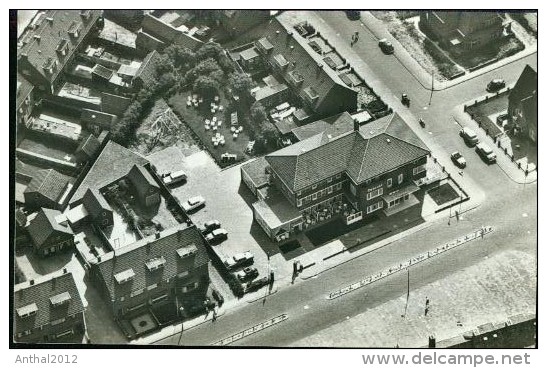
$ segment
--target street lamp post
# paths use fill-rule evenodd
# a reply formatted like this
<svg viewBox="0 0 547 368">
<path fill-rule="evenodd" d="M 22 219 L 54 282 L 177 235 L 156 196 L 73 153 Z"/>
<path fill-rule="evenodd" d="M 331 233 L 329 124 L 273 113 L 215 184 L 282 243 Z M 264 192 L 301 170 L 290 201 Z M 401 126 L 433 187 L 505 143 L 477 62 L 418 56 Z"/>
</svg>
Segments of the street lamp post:
<svg viewBox="0 0 547 368">
<path fill-rule="evenodd" d="M 430 106 L 432 101 L 432 98 L 434 90 L 434 72 L 433 69 L 431 74 L 432 78 L 431 91 L 428 105 Z"/>
<path fill-rule="evenodd" d="M 183 315 L 184 309 L 181 305 L 181 307 L 179 307 L 179 311 L 181 320 L 181 330 L 179 338 L 177 345 L 180 345 L 182 337 L 184 327 L 183 324 Z"/>
</svg>

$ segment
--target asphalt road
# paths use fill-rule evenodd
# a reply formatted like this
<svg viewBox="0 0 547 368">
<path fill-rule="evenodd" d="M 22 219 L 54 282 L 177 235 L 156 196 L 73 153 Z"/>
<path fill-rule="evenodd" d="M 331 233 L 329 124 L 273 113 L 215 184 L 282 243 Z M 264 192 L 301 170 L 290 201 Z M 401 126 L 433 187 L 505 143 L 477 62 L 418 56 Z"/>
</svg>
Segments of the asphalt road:
<svg viewBox="0 0 547 368">
<path fill-rule="evenodd" d="M 468 162 L 468 167 L 465 171 L 486 193 L 485 201 L 480 207 L 465 214 L 460 222 L 452 221 L 450 226 L 445 220 L 441 220 L 425 230 L 415 233 L 366 255 L 348 262 L 306 281 L 298 280 L 293 286 L 285 288 L 268 297 L 264 304 L 260 301 L 243 306 L 220 317 L 216 322 L 204 324 L 184 332 L 181 341 L 181 345 L 208 345 L 282 313 L 289 314 L 289 320 L 238 341 L 233 345 L 260 346 L 284 346 L 362 312 L 367 309 L 406 293 L 406 275 L 403 271 L 333 301 L 326 300 L 327 294 L 384 268 L 390 264 L 406 260 L 411 256 L 435 247 L 485 225 L 494 225 L 494 233 L 479 241 L 474 241 L 411 268 L 412 288 L 425 285 L 463 268 L 468 267 L 495 253 L 515 248 L 536 255 L 537 233 L 537 184 L 522 185 L 512 182 L 497 165 L 486 166 L 476 154 L 467 148 L 457 134 L 459 127 L 453 120 L 450 112 L 455 107 L 477 96 L 483 95 L 487 82 L 496 77 L 502 77 L 510 84 L 515 82 L 526 63 L 537 67 L 537 55 L 533 55 L 445 90 L 434 92 L 432 104 L 428 106 L 430 92 L 423 88 L 395 58 L 385 55 L 378 49 L 376 38 L 356 22 L 349 21 L 341 11 L 324 20 L 340 34 L 341 42 L 347 42 L 356 28 L 360 27 L 360 40 L 354 48 L 397 99 L 404 90 L 412 98 L 411 111 L 416 118 L 421 117 L 428 123 L 426 128 L 438 146 L 446 151 L 433 153 L 446 155 L 457 149 L 463 152 Z M 161 344 L 177 344 L 179 335 L 157 342 Z M 328 40 L 336 46 L 336 40 Z"/>
</svg>

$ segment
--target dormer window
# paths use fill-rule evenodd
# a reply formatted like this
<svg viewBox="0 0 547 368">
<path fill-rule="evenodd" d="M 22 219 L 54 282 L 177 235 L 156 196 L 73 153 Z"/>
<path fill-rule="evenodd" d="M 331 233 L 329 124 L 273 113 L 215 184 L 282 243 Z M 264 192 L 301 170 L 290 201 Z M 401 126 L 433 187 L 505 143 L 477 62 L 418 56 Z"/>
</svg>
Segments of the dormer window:
<svg viewBox="0 0 547 368">
<path fill-rule="evenodd" d="M 56 50 L 57 52 L 63 56 L 64 56 L 67 54 L 68 50 L 68 41 L 65 39 L 61 39 L 58 44 Z"/>
<path fill-rule="evenodd" d="M 289 73 L 290 79 L 292 83 L 296 85 L 302 83 L 304 79 L 303 77 L 298 71 L 294 70 L 290 72 Z"/>
<path fill-rule="evenodd" d="M 81 30 L 81 22 L 79 22 L 73 21 L 70 26 L 68 30 L 69 35 L 77 39 Z"/>
<path fill-rule="evenodd" d="M 163 268 L 166 262 L 165 258 L 162 256 L 160 257 L 152 258 L 145 263 L 147 268 L 150 272 Z"/>
<path fill-rule="evenodd" d="M 52 74 L 56 69 L 57 65 L 57 61 L 50 57 L 51 58 L 46 59 L 42 67 L 47 73 Z"/>
<path fill-rule="evenodd" d="M 185 258 L 189 257 L 193 255 L 197 252 L 197 247 L 193 244 L 188 245 L 190 246 L 180 248 L 176 251 L 180 258 Z"/>
<path fill-rule="evenodd" d="M 280 68 L 285 68 L 287 65 L 288 67 L 288 62 L 286 58 L 281 54 L 278 54 L 274 56 L 274 58 L 275 64 Z"/>
<path fill-rule="evenodd" d="M 135 275 L 134 271 L 130 268 L 131 269 L 128 269 L 119 273 L 115 274 L 114 277 L 118 284 L 120 284 L 120 285 L 128 282 L 133 279 Z"/>
<path fill-rule="evenodd" d="M 36 314 L 38 309 L 36 303 L 32 303 L 32 304 L 27 305 L 16 310 L 17 314 L 20 318 L 26 318 Z"/>
<path fill-rule="evenodd" d="M 305 96 L 308 101 L 312 103 L 315 103 L 319 97 L 316 91 L 312 87 L 308 87 L 304 89 Z"/>
<path fill-rule="evenodd" d="M 62 293 L 54 296 L 50 298 L 50 302 L 52 306 L 57 307 L 62 305 L 67 304 L 70 302 L 71 298 L 70 294 L 68 292 L 64 292 Z"/>
</svg>

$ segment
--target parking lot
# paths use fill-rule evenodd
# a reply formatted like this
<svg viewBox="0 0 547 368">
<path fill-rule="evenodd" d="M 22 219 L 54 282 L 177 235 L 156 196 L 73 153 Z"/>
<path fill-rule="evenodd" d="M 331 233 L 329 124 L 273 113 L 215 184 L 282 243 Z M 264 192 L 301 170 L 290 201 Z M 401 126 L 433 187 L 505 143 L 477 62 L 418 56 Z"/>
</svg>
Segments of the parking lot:
<svg viewBox="0 0 547 368">
<path fill-rule="evenodd" d="M 268 258 L 266 252 L 272 256 L 280 250 L 267 237 L 265 233 L 254 223 L 252 210 L 246 202 L 244 196 L 240 195 L 240 191 L 248 191 L 246 187 L 240 185 L 240 172 L 239 165 L 222 171 L 206 151 L 201 151 L 176 162 L 176 170 L 184 170 L 188 177 L 186 182 L 171 187 L 173 195 L 183 203 L 189 198 L 198 195 L 203 196 L 206 202 L 205 206 L 200 209 L 189 214 L 193 222 L 198 226 L 202 226 L 204 222 L 215 219 L 220 221 L 222 227 L 228 231 L 228 239 L 213 246 L 222 260 L 240 252 L 249 251 L 254 255 L 254 266 L 259 270 L 259 277 L 268 276 Z M 165 164 L 156 163 L 162 156 L 160 151 L 158 154 L 148 157 L 154 165 L 166 170 Z M 280 268 L 272 257 L 270 265 L 273 269 Z"/>
</svg>

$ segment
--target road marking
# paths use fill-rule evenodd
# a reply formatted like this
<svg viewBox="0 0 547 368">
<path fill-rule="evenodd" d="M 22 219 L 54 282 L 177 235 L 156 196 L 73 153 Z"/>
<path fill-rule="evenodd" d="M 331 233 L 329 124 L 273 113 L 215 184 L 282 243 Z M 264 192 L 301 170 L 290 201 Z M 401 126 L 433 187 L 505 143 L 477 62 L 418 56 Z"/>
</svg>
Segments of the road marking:
<svg viewBox="0 0 547 368">
<path fill-rule="evenodd" d="M 524 218 L 528 217 L 528 214 L 526 213 L 524 213 L 523 212 L 522 217 L 526 217 Z"/>
<path fill-rule="evenodd" d="M 423 109 L 423 110 L 427 110 L 428 108 L 428 106 L 424 106 Z"/>
<path fill-rule="evenodd" d="M 531 232 L 529 231 L 527 231 L 527 234 L 531 234 Z"/>
<path fill-rule="evenodd" d="M 492 226 L 483 226 L 482 228 L 468 234 L 460 237 L 434 249 L 415 256 L 408 260 L 397 265 L 393 265 L 387 269 L 368 277 L 327 295 L 327 299 L 332 300 L 353 291 L 393 274 L 406 269 L 414 265 L 445 252 L 451 249 L 476 239 L 480 239 L 495 230 Z"/>
<path fill-rule="evenodd" d="M 428 134 L 432 135 L 433 134 L 430 130 L 428 133 Z"/>
<path fill-rule="evenodd" d="M 305 310 L 309 309 L 309 307 L 310 306 L 306 305 L 304 307 Z"/>
<path fill-rule="evenodd" d="M 213 344 L 213 346 L 223 346 L 228 345 L 243 338 L 258 332 L 288 319 L 288 317 L 285 313 L 278 316 L 270 319 L 264 322 L 258 324 L 243 331 L 230 336 L 219 341 Z"/>
</svg>

